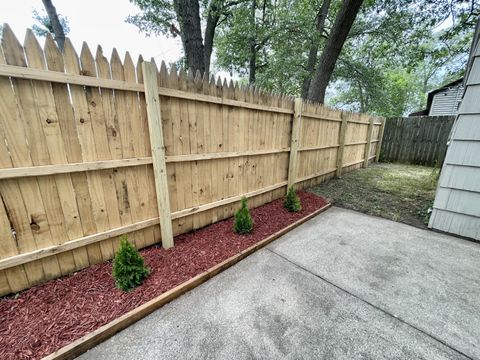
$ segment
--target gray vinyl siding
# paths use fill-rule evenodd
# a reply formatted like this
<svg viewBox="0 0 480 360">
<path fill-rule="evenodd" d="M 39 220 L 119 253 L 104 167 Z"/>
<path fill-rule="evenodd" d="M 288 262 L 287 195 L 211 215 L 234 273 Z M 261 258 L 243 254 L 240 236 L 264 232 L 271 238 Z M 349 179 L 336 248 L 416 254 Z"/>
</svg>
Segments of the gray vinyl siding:
<svg viewBox="0 0 480 360">
<path fill-rule="evenodd" d="M 443 90 L 437 93 L 433 97 L 432 104 L 429 112 L 429 116 L 454 115 L 456 115 L 463 91 L 463 85 L 459 84 Z"/>
<path fill-rule="evenodd" d="M 459 110 L 458 116 L 454 125 L 441 174 L 430 220 L 429 227 L 435 229 L 475 239 L 480 241 L 480 100 L 480 48 L 477 47 L 474 64 L 470 73 L 464 97 Z"/>
</svg>

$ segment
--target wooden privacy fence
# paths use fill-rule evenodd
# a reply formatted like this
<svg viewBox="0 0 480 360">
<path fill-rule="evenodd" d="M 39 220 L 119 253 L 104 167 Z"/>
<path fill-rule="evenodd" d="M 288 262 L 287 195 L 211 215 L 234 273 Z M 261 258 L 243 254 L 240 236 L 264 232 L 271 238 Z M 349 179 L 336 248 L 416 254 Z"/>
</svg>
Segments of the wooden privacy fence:
<svg viewBox="0 0 480 360">
<path fill-rule="evenodd" d="M 386 120 L 385 130 L 382 145 L 382 161 L 409 163 L 434 166 L 441 166 L 445 156 L 447 145 L 447 140 L 455 118 L 454 116 L 420 116 L 418 117 L 406 117 L 390 118 Z"/>
<path fill-rule="evenodd" d="M 227 83 L 170 70 L 162 63 L 159 72 L 153 62 L 147 63 L 140 57 L 135 66 L 128 52 L 122 63 L 115 49 L 109 62 L 99 46 L 94 57 L 85 43 L 78 58 L 70 41 L 66 40 L 64 53 L 60 52 L 49 35 L 43 50 L 30 30 L 22 47 L 7 24 L 4 28 L 0 55 L 0 295 L 18 291 L 33 285 L 112 258 L 118 245 L 118 237 L 126 233 L 139 249 L 160 242 L 166 247 L 173 245 L 172 235 L 181 234 L 231 216 L 242 196 L 250 197 L 250 205 L 254 207 L 285 195 L 287 184 L 303 188 L 364 165 L 379 156 L 383 119 L 333 110 L 322 106 Z"/>
</svg>

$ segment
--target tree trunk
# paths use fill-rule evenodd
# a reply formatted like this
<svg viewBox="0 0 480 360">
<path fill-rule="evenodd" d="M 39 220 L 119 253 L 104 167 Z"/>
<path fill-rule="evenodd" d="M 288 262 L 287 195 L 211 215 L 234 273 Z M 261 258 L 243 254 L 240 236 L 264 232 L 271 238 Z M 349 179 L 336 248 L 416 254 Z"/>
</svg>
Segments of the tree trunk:
<svg viewBox="0 0 480 360">
<path fill-rule="evenodd" d="M 257 56 L 256 37 L 256 21 L 255 14 L 256 16 L 257 0 L 252 0 L 251 11 L 251 16 L 250 20 L 251 22 L 251 28 L 252 34 L 250 40 L 250 46 L 249 69 L 249 84 L 254 84 L 256 79 L 256 60 Z"/>
<path fill-rule="evenodd" d="M 359 93 L 360 107 L 360 112 L 363 113 L 365 112 L 365 106 L 363 94 L 363 88 L 361 82 L 362 81 L 357 81 Z"/>
<path fill-rule="evenodd" d="M 315 76 L 311 83 L 308 95 L 308 99 L 322 103 L 324 102 L 326 89 L 332 75 L 337 60 L 351 28 L 363 2 L 363 0 L 344 0 L 342 7 L 337 15 L 335 22 L 323 50 Z"/>
<path fill-rule="evenodd" d="M 220 17 L 220 13 L 219 4 L 216 0 L 212 0 L 209 7 L 208 11 L 207 22 L 205 31 L 204 42 L 204 61 L 205 71 L 208 75 L 210 71 L 211 56 L 213 48 L 214 37 L 216 28 Z"/>
<path fill-rule="evenodd" d="M 315 35 L 310 46 L 309 53 L 306 68 L 307 73 L 304 79 L 302 86 L 302 90 L 301 97 L 306 98 L 307 97 L 312 78 L 313 78 L 317 61 L 318 52 L 319 46 L 319 37 L 321 37 L 323 32 L 325 23 L 328 13 L 331 1 L 332 0 L 324 0 L 317 14 L 316 19 L 316 27 L 318 39 Z"/>
<path fill-rule="evenodd" d="M 198 0 L 174 0 L 174 5 L 180 27 L 182 41 L 187 63 L 189 68 L 194 74 L 198 69 L 202 75 L 206 71 L 205 63 L 205 51 L 203 43 L 200 19 L 200 12 Z"/>
<path fill-rule="evenodd" d="M 53 4 L 51 0 L 42 0 L 50 21 L 52 27 L 54 32 L 54 38 L 57 43 L 58 47 L 63 51 L 65 39 L 65 35 L 64 30 L 60 22 L 56 9 Z"/>
</svg>

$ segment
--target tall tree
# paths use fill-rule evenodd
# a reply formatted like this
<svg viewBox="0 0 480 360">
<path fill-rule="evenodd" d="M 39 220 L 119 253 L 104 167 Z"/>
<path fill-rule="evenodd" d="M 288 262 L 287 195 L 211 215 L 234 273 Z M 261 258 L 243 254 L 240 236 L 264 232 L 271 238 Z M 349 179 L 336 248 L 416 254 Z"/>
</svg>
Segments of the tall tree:
<svg viewBox="0 0 480 360">
<path fill-rule="evenodd" d="M 335 22 L 326 42 L 314 77 L 311 82 L 308 94 L 308 99 L 323 103 L 325 98 L 326 89 L 333 73 L 336 63 L 345 42 L 352 26 L 364 0 L 344 0 L 341 8 L 336 17 Z"/>
<path fill-rule="evenodd" d="M 126 21 L 135 25 L 142 31 L 148 35 L 155 34 L 163 34 L 181 37 L 187 65 L 191 70 L 209 73 L 215 34 L 217 26 L 222 16 L 228 13 L 228 8 L 236 4 L 236 1 L 228 2 L 221 0 L 211 0 L 207 1 L 191 0 L 129 0 L 140 8 L 141 13 L 127 17 Z M 205 29 L 202 35 L 202 22 L 205 22 Z"/>
<path fill-rule="evenodd" d="M 302 98 L 306 98 L 310 87 L 311 81 L 314 75 L 318 59 L 318 53 L 320 45 L 320 40 L 324 33 L 325 24 L 329 11 L 331 0 L 324 0 L 321 5 L 316 16 L 316 30 L 313 34 L 307 60 L 306 69 L 306 73 L 303 80 L 302 87 Z"/>
<path fill-rule="evenodd" d="M 56 10 L 56 9 L 51 0 L 42 0 L 49 19 L 49 23 L 44 24 L 50 32 L 54 33 L 54 38 L 59 48 L 63 51 L 65 39 L 65 32 Z"/>
</svg>

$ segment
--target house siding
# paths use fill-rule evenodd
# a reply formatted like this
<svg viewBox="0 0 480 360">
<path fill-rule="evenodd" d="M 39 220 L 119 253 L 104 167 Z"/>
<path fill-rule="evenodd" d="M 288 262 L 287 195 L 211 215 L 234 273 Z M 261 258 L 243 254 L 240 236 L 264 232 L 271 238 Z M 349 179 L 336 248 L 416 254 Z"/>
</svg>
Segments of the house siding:
<svg viewBox="0 0 480 360">
<path fill-rule="evenodd" d="M 463 85 L 459 84 L 440 91 L 434 95 L 430 109 L 429 116 L 454 115 L 456 115 L 458 110 L 458 104 L 460 103 L 463 91 Z"/>
<path fill-rule="evenodd" d="M 440 177 L 432 212 L 429 223 L 429 227 L 435 229 L 475 239 L 480 241 L 480 100 L 480 51 L 480 47 L 477 47 L 473 66 L 468 79 L 465 94 L 459 110 L 457 118 L 453 128 L 445 160 Z"/>
</svg>

